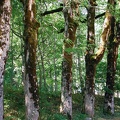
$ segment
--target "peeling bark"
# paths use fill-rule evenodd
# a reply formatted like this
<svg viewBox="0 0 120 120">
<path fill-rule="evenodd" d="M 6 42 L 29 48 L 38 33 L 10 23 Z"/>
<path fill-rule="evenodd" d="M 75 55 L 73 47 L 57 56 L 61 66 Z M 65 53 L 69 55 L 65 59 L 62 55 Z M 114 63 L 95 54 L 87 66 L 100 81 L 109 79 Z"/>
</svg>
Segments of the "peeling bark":
<svg viewBox="0 0 120 120">
<path fill-rule="evenodd" d="M 3 0 L 5 1 L 1 1 L 0 6 L 0 120 L 3 120 L 3 81 L 5 66 L 7 57 L 7 53 L 9 49 L 10 39 L 10 17 L 11 11 L 10 0 Z"/>
<path fill-rule="evenodd" d="M 36 57 L 37 39 L 37 32 L 39 27 L 39 23 L 35 20 L 36 16 L 36 9 L 35 0 L 26 0 L 24 4 L 25 14 L 25 25 L 24 32 L 25 40 L 24 38 L 25 46 L 25 51 L 24 49 L 25 55 L 25 73 L 24 84 L 25 96 L 26 114 L 26 120 L 38 120 L 39 118 L 39 96 L 37 80 L 36 71 Z"/>
<path fill-rule="evenodd" d="M 77 17 L 78 15 L 78 10 L 79 4 L 77 0 L 71 0 L 73 1 L 65 0 L 64 3 L 63 11 L 65 22 L 65 38 L 64 42 L 63 55 L 62 70 L 62 74 L 61 89 L 61 105 L 60 112 L 62 112 L 62 113 L 67 115 L 69 120 L 72 120 L 72 54 L 69 50 L 73 48 L 75 40 L 75 36 L 77 27 L 78 26 L 77 22 L 74 17 Z"/>
</svg>

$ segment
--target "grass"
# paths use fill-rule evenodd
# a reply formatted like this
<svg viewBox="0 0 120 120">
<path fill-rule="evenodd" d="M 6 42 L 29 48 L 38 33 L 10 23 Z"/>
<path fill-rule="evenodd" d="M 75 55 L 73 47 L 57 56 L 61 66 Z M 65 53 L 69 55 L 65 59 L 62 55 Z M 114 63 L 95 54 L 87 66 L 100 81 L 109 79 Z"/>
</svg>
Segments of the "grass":
<svg viewBox="0 0 120 120">
<path fill-rule="evenodd" d="M 10 86 L 6 85 L 4 89 L 4 120 L 25 120 L 25 111 L 24 100 L 24 96 L 23 87 L 15 87 L 8 85 Z M 66 116 L 63 115 L 59 113 L 60 97 L 60 93 L 53 93 L 41 92 L 40 101 L 40 108 L 41 106 L 40 112 L 41 120 L 67 120 Z M 103 103 L 103 96 L 96 96 L 95 109 L 95 115 L 94 120 L 120 120 L 120 100 L 119 98 L 115 98 L 115 115 L 113 116 L 108 115 L 106 116 L 102 113 Z M 82 98 L 81 94 L 77 94 L 79 93 L 73 95 L 73 120 L 85 120 L 83 119 L 87 116 L 86 115 L 81 113 L 82 107 L 83 101 L 82 103 Z"/>
</svg>

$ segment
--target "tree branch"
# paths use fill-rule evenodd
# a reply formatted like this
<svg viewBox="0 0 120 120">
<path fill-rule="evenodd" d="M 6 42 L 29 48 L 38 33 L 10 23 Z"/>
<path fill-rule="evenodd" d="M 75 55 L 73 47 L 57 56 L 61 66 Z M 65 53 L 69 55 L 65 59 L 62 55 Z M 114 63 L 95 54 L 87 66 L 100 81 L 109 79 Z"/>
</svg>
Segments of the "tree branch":
<svg viewBox="0 0 120 120">
<path fill-rule="evenodd" d="M 105 15 L 106 12 L 104 12 L 100 14 L 96 16 L 95 15 L 95 19 L 99 18 Z"/>
<path fill-rule="evenodd" d="M 105 15 L 105 12 L 104 12 L 100 14 L 95 16 L 95 19 L 97 19 Z M 64 32 L 64 28 L 62 28 L 57 32 L 60 33 Z M 79 22 L 84 23 L 88 20 L 86 19 L 85 18 L 84 20 Z"/>
<path fill-rule="evenodd" d="M 53 9 L 55 10 L 46 11 L 40 15 L 44 16 L 50 14 L 56 13 L 57 12 L 61 12 L 63 9 L 63 7 L 59 7 L 61 8 Z"/>
<path fill-rule="evenodd" d="M 103 29 L 100 40 L 100 45 L 98 50 L 95 55 L 94 57 L 93 55 L 93 57 L 96 62 L 96 64 L 99 63 L 99 62 L 102 58 L 104 54 L 106 47 L 107 40 L 109 35 L 110 29 L 111 18 L 111 14 L 108 12 L 106 12 L 106 17 L 104 21 Z"/>
<path fill-rule="evenodd" d="M 105 15 L 105 12 L 104 12 L 100 14 L 95 16 L 95 19 L 99 18 Z M 88 20 L 86 19 L 85 18 L 84 20 L 79 22 L 84 23 Z"/>
</svg>

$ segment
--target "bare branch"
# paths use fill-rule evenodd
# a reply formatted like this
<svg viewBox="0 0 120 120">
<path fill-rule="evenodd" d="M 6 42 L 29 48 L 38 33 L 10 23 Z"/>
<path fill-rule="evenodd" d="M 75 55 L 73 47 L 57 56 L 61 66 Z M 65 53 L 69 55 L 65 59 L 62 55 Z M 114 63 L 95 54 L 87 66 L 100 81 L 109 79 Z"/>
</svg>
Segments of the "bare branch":
<svg viewBox="0 0 120 120">
<path fill-rule="evenodd" d="M 105 15 L 105 12 L 104 12 L 100 14 L 95 16 L 95 19 L 99 18 Z M 86 23 L 87 21 L 87 19 L 85 19 L 79 22 L 83 23 Z"/>
<path fill-rule="evenodd" d="M 105 15 L 105 12 L 104 12 L 100 14 L 96 16 L 95 15 L 95 19 L 99 18 Z"/>
<path fill-rule="evenodd" d="M 46 11 L 40 15 L 44 16 L 50 14 L 56 13 L 57 12 L 61 12 L 63 9 L 63 7 L 59 7 L 61 8 L 53 9 L 55 10 Z"/>
</svg>

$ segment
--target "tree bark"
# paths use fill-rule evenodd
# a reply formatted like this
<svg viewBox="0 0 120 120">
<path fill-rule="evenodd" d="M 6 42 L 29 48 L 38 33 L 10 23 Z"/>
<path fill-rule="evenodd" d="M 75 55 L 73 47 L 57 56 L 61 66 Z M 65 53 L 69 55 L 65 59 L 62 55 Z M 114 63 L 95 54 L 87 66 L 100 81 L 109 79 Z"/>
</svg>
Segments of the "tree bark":
<svg viewBox="0 0 120 120">
<path fill-rule="evenodd" d="M 68 1 L 70 0 L 65 0 L 64 3 L 63 11 L 65 22 L 65 38 L 64 42 L 63 55 L 62 70 L 62 74 L 61 89 L 61 103 L 60 112 L 62 112 L 62 113 L 67 115 L 69 120 L 72 120 L 72 53 L 68 50 L 71 50 L 72 49 L 74 45 L 75 39 L 76 30 L 78 25 L 77 22 L 74 17 L 77 17 L 78 15 L 78 10 L 79 4 L 77 0 L 75 1 L 76 0 Z"/>
<path fill-rule="evenodd" d="M 25 20 L 24 25 L 25 23 L 24 29 L 24 33 L 25 39 L 24 37 L 25 47 L 24 51 L 25 57 L 25 73 L 24 84 L 25 96 L 26 114 L 26 120 L 39 120 L 39 96 L 37 80 L 36 71 L 36 57 L 37 39 L 37 34 L 39 26 L 39 23 L 35 20 L 36 16 L 36 7 L 35 0 L 26 0 L 24 4 L 25 14 Z"/>
<path fill-rule="evenodd" d="M 115 32 L 114 34 L 115 28 L 115 20 L 114 16 L 112 16 L 111 21 L 112 21 L 111 24 L 111 30 L 110 34 L 111 33 L 109 37 L 108 51 L 107 60 L 107 72 L 106 85 L 104 101 L 104 114 L 112 114 L 113 116 L 114 112 L 114 86 L 115 76 L 116 68 L 118 53 L 118 49 L 120 42 L 120 23 L 118 23 L 116 24 L 117 30 L 116 32 L 117 34 L 115 39 Z"/>
<path fill-rule="evenodd" d="M 0 5 L 0 120 L 3 120 L 3 80 L 5 68 L 6 61 L 7 57 L 7 53 L 9 49 L 10 39 L 10 19 L 11 9 L 10 0 L 1 0 Z"/>
<path fill-rule="evenodd" d="M 112 18 L 111 16 L 110 32 L 108 44 L 107 49 L 108 49 L 107 62 L 107 70 L 106 85 L 105 93 L 104 102 L 104 108 L 103 110 L 104 114 L 112 114 L 113 116 L 114 112 L 114 81 L 115 79 L 116 65 L 118 53 L 118 49 L 119 43 L 117 37 L 115 41 L 115 17 L 111 14 Z M 115 6 L 115 0 L 108 0 L 109 5 L 107 6 L 111 8 L 112 5 L 113 9 L 111 11 L 112 14 L 114 12 Z M 118 25 L 117 27 L 119 27 Z"/>
<path fill-rule="evenodd" d="M 95 32 L 94 28 L 95 16 L 95 6 L 94 8 L 92 4 L 91 5 L 88 9 L 88 24 L 87 22 L 88 27 L 87 44 L 87 49 L 85 58 L 86 66 L 86 74 L 85 89 L 84 103 L 85 105 L 85 113 L 89 115 L 90 118 L 91 116 L 91 119 L 94 115 L 94 103 L 95 99 L 94 94 L 94 78 L 96 69 L 96 65 L 92 59 L 91 58 L 94 53 L 95 43 Z M 91 0 L 88 2 L 92 3 L 91 2 L 96 2 Z"/>
<path fill-rule="evenodd" d="M 85 113 L 90 117 L 87 119 L 92 119 L 94 115 L 94 104 L 95 100 L 94 93 L 95 95 L 94 91 L 95 87 L 94 89 L 94 79 L 96 71 L 96 66 L 101 60 L 104 54 L 106 46 L 106 44 L 108 37 L 110 26 L 111 15 L 108 10 L 106 13 L 106 17 L 104 22 L 102 34 L 101 33 L 100 45 L 98 51 L 95 53 L 94 54 L 95 40 L 94 24 L 95 16 L 95 9 L 94 4 L 95 6 L 95 0 L 89 0 L 89 2 L 91 5 L 88 10 L 88 30 L 87 43 L 87 47 L 85 59 L 86 63 L 86 79 L 85 83 L 84 100 L 84 109 Z"/>
</svg>

